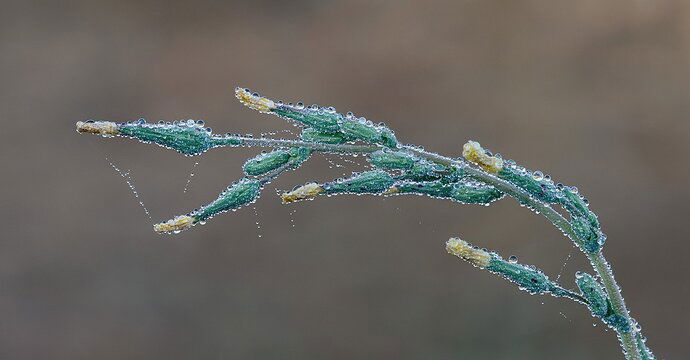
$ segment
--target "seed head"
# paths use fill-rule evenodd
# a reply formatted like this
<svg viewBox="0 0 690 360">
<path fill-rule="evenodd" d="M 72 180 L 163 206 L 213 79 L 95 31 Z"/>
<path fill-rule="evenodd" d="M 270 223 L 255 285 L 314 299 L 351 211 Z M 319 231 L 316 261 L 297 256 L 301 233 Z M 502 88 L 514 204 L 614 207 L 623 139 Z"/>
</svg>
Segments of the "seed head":
<svg viewBox="0 0 690 360">
<path fill-rule="evenodd" d="M 480 268 L 484 268 L 489 265 L 492 256 L 487 251 L 476 248 L 460 238 L 451 238 L 446 243 L 446 249 L 449 253 L 457 256 Z"/>
<path fill-rule="evenodd" d="M 483 149 L 479 143 L 475 141 L 468 141 L 463 147 L 463 157 L 467 160 L 476 164 L 486 171 L 492 173 L 498 173 L 503 167 L 503 160 L 497 157 L 488 155 L 485 149 Z"/>
</svg>

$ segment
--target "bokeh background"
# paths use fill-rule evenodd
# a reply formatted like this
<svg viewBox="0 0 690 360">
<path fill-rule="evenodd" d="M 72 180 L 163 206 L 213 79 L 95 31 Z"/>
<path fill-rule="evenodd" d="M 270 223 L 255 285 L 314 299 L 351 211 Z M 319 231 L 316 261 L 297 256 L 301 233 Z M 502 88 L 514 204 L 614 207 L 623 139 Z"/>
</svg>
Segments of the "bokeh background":
<svg viewBox="0 0 690 360">
<path fill-rule="evenodd" d="M 270 187 L 256 204 L 173 237 L 154 234 L 151 224 L 212 201 L 221 189 L 241 176 L 241 164 L 258 149 L 220 149 L 194 158 L 127 140 L 77 135 L 73 123 L 90 118 L 115 121 L 203 119 L 218 132 L 257 133 L 295 129 L 279 119 L 254 113 L 233 100 L 234 86 L 244 86 L 281 100 L 329 105 L 388 123 L 402 140 L 457 157 L 465 140 L 474 139 L 528 167 L 545 171 L 558 181 L 578 186 L 599 214 L 609 239 L 605 248 L 630 307 L 661 359 L 687 359 L 689 331 L 688 243 L 690 126 L 690 3 L 685 1 L 147 1 L 3 1 L 0 13 L 0 159 L 2 166 L 0 206 L 0 359 L 621 359 L 616 339 L 582 307 L 560 299 L 532 296 L 445 253 L 443 243 L 453 235 L 539 266 L 571 287 L 576 269 L 589 269 L 581 254 L 546 221 L 506 199 L 489 207 L 463 206 L 419 197 L 337 197 L 284 206 Z M 334 157 L 316 156 L 297 172 L 286 174 L 273 184 L 279 190 L 310 180 L 328 180 L 362 167 Z M 151 219 L 109 162 L 129 173 Z"/>
</svg>

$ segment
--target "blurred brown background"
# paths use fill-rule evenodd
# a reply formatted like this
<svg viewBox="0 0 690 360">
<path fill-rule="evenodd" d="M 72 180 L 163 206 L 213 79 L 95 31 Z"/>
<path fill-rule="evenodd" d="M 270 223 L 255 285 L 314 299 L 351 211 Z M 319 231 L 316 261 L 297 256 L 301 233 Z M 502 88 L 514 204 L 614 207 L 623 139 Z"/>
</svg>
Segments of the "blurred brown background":
<svg viewBox="0 0 690 360">
<path fill-rule="evenodd" d="M 330 105 L 388 123 L 402 140 L 457 157 L 465 140 L 474 139 L 530 168 L 541 169 L 588 196 L 609 237 L 606 249 L 633 314 L 640 322 L 660 358 L 687 359 L 690 316 L 688 274 L 690 59 L 690 3 L 685 1 L 240 1 L 3 1 L 0 13 L 1 218 L 0 243 L 0 359 L 621 359 L 614 334 L 592 318 L 584 308 L 560 299 L 532 296 L 445 253 L 443 242 L 454 235 L 536 265 L 571 287 L 576 269 L 589 270 L 580 253 L 544 220 L 507 199 L 488 208 L 464 206 L 417 197 L 337 197 L 283 207 L 271 187 L 256 204 L 176 236 L 157 236 L 151 224 L 204 204 L 241 174 L 241 163 L 257 149 L 216 149 L 199 158 L 186 158 L 165 149 L 125 140 L 76 135 L 73 123 L 90 118 L 115 121 L 203 119 L 218 132 L 261 132 L 293 128 L 279 119 L 251 112 L 233 99 L 233 87 L 246 86 L 278 99 Z M 328 180 L 359 167 L 329 168 L 328 157 L 317 156 L 297 172 L 282 176 L 273 186 L 284 190 L 308 180 Z M 151 221 L 107 160 L 131 174 Z M 195 161 L 200 161 L 187 193 L 183 191 Z"/>
</svg>

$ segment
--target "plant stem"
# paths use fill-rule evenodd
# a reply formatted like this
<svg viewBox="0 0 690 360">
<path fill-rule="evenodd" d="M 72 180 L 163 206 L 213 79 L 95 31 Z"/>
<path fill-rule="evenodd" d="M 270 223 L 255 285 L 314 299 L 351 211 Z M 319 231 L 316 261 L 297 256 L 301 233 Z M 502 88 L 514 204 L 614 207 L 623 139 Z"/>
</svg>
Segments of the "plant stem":
<svg viewBox="0 0 690 360">
<path fill-rule="evenodd" d="M 612 270 L 610 266 L 601 251 L 594 254 L 587 254 L 589 260 L 601 279 L 612 306 L 616 313 L 619 314 L 625 318 L 631 329 L 626 332 L 622 331 L 618 331 L 620 338 L 621 346 L 623 347 L 625 354 L 628 359 L 640 359 L 640 355 L 637 348 L 634 335 L 637 330 L 632 326 L 632 322 L 630 317 L 619 287 L 614 278 Z"/>
</svg>

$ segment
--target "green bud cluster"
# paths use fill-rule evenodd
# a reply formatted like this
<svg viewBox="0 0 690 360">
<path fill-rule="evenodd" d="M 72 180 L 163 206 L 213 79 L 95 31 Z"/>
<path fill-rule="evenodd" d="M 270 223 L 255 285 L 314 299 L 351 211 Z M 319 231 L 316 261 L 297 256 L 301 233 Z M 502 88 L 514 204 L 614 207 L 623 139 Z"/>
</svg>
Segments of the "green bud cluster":
<svg viewBox="0 0 690 360">
<path fill-rule="evenodd" d="M 331 108 L 305 107 L 300 105 L 296 106 L 283 104 L 279 104 L 270 110 L 274 114 L 287 119 L 293 120 L 313 129 L 307 136 L 316 136 L 319 134 L 311 132 L 315 131 L 322 135 L 325 134 L 336 134 L 341 136 L 335 138 L 347 139 L 346 141 L 360 140 L 372 144 L 380 144 L 389 147 L 394 148 L 398 146 L 398 142 L 393 132 L 385 126 L 380 125 L 376 125 L 362 118 L 356 118 L 350 115 L 346 116 L 336 112 Z M 335 137 L 330 139 L 334 141 Z"/>
</svg>

